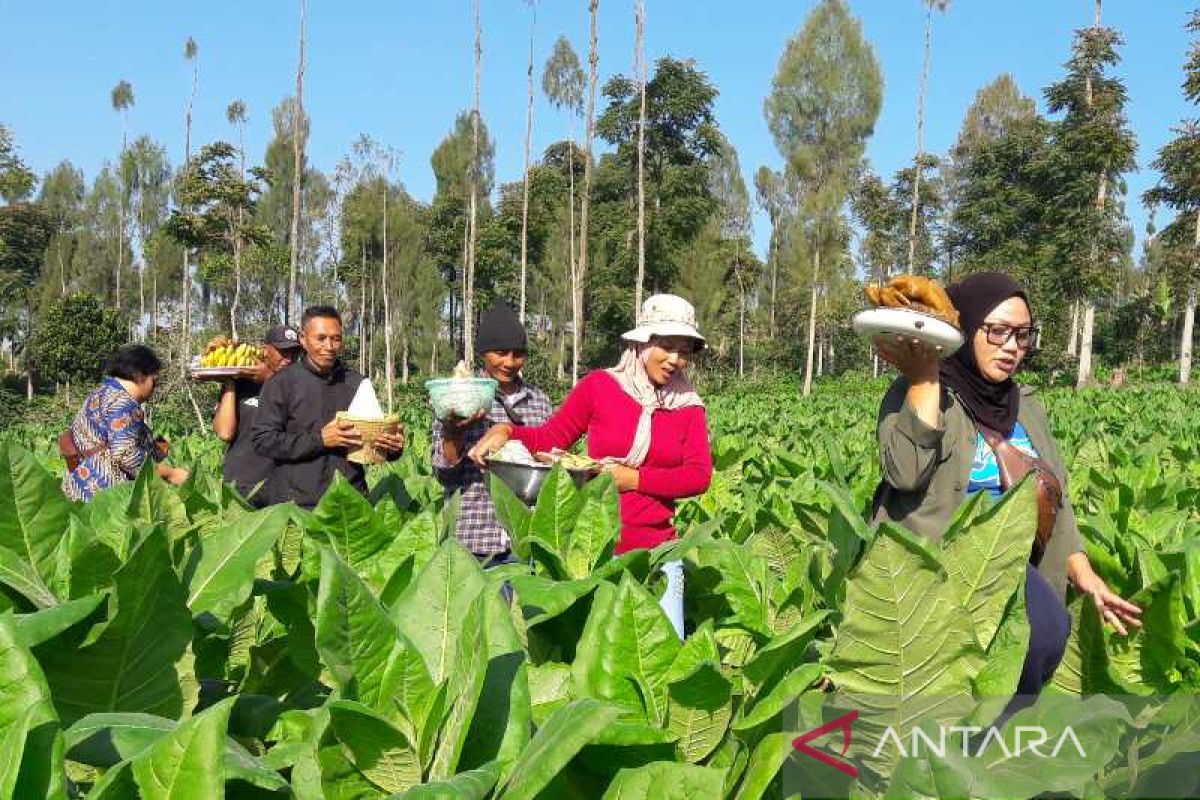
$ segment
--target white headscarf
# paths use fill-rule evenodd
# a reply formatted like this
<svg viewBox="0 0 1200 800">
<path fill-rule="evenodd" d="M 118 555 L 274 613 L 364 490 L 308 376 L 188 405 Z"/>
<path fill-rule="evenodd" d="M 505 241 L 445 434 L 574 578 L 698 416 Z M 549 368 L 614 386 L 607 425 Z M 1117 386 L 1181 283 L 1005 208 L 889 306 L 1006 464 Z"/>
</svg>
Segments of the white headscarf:
<svg viewBox="0 0 1200 800">
<path fill-rule="evenodd" d="M 683 370 L 677 370 L 665 386 L 656 386 L 650 378 L 645 365 L 652 344 L 628 342 L 618 364 L 606 371 L 615 378 L 625 392 L 641 405 L 641 413 L 630 451 L 623 461 L 626 466 L 637 468 L 643 464 L 648 454 L 651 440 L 651 424 L 653 412 L 659 409 L 670 411 L 695 406 L 703 407 L 703 402 Z"/>
</svg>

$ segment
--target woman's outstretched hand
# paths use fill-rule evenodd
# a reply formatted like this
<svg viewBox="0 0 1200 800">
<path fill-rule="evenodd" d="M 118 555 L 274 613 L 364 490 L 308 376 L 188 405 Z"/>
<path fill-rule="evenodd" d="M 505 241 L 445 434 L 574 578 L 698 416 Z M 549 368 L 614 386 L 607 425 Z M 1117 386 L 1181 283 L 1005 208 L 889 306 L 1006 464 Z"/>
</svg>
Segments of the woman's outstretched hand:
<svg viewBox="0 0 1200 800">
<path fill-rule="evenodd" d="M 491 427 L 477 443 L 468 451 L 468 457 L 476 464 L 481 467 L 486 466 L 486 460 L 489 454 L 504 446 L 509 440 L 511 436 L 512 426 L 505 423 L 501 423 Z"/>
<path fill-rule="evenodd" d="M 1142 627 L 1141 615 L 1142 609 L 1113 592 L 1092 568 L 1085 554 L 1076 552 L 1068 560 L 1068 573 L 1074 586 L 1080 593 L 1088 595 L 1094 603 L 1105 626 L 1112 625 L 1115 630 L 1125 637 L 1129 635 L 1128 627 Z"/>
</svg>

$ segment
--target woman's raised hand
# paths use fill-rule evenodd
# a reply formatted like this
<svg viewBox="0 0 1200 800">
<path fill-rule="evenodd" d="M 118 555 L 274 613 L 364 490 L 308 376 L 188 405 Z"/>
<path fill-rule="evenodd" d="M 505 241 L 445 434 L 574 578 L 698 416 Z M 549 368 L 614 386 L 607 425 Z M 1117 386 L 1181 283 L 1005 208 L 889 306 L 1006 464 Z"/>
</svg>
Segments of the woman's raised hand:
<svg viewBox="0 0 1200 800">
<path fill-rule="evenodd" d="M 489 454 L 502 447 L 508 442 L 511 436 L 512 426 L 505 423 L 500 423 L 491 427 L 478 442 L 468 451 L 468 456 L 473 462 L 482 467 L 486 466 L 486 460 Z"/>
</svg>

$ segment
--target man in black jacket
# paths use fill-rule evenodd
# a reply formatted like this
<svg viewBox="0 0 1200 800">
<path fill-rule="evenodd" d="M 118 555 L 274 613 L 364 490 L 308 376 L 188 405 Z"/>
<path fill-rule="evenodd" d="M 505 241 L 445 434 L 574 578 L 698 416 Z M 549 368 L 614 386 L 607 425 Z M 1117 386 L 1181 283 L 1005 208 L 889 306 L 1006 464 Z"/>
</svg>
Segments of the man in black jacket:
<svg viewBox="0 0 1200 800">
<path fill-rule="evenodd" d="M 364 467 L 347 459 L 347 451 L 361 444 L 361 438 L 350 424 L 336 420 L 336 413 L 348 408 L 363 377 L 340 360 L 343 343 L 341 317 L 331 306 L 315 306 L 304 310 L 300 339 L 306 355 L 276 375 L 264 385 L 252 436 L 256 453 L 273 460 L 275 467 L 267 488 L 272 502 L 294 501 L 301 508 L 312 509 L 333 480 L 335 471 L 340 472 L 361 492 L 367 492 Z M 375 445 L 392 460 L 400 457 L 404 446 L 403 431 L 391 435 L 381 434 Z"/>
</svg>

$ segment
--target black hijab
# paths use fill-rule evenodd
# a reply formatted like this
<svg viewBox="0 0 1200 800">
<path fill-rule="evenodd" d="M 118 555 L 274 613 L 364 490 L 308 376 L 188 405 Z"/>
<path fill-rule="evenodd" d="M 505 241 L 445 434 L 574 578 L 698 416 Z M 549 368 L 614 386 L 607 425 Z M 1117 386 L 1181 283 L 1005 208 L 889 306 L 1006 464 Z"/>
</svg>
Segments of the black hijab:
<svg viewBox="0 0 1200 800">
<path fill-rule="evenodd" d="M 1010 436 L 1016 424 L 1019 405 L 1019 387 L 1011 378 L 999 383 L 992 382 L 983 375 L 976 361 L 973 346 L 974 336 L 990 312 L 1003 302 L 1013 297 L 1020 297 L 1028 304 L 1028 297 L 1020 285 L 1006 273 L 988 272 L 973 275 L 946 289 L 959 314 L 965 341 L 962 348 L 940 363 L 940 377 L 943 384 L 953 390 L 976 421 L 1001 433 L 1006 437 Z"/>
</svg>

